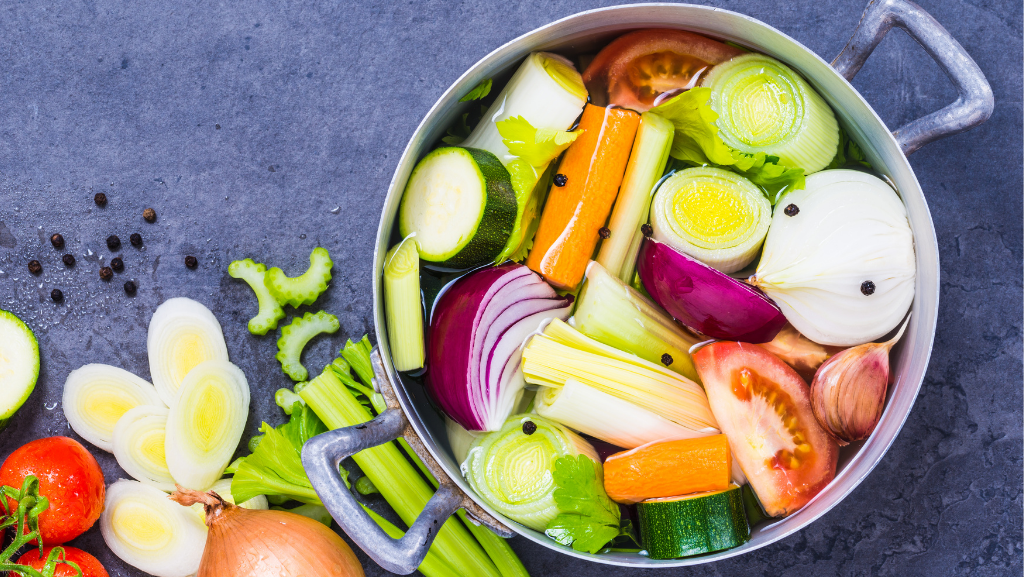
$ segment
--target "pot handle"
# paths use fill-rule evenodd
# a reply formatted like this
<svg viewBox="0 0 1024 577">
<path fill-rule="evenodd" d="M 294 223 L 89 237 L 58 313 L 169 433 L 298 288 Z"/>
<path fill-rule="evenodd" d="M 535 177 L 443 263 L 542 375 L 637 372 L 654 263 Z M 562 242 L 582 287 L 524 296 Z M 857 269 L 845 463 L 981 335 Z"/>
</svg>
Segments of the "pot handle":
<svg viewBox="0 0 1024 577">
<path fill-rule="evenodd" d="M 919 43 L 947 75 L 960 94 L 956 101 L 938 111 L 912 121 L 897 129 L 893 133 L 904 154 L 909 155 L 924 145 L 944 137 L 971 129 L 985 122 L 993 113 L 994 101 L 991 87 L 978 65 L 941 24 L 919 6 L 910 0 L 872 0 L 868 5 L 852 38 L 831 64 L 847 80 L 852 80 L 877 45 L 893 26 L 900 27 Z"/>
<path fill-rule="evenodd" d="M 316 493 L 337 523 L 354 542 L 387 571 L 403 575 L 413 573 L 422 562 L 438 531 L 447 518 L 461 508 L 472 518 L 502 537 L 511 537 L 513 532 L 483 509 L 452 481 L 428 451 L 411 426 L 395 395 L 393 386 L 384 370 L 379 349 L 373 348 L 371 359 L 375 375 L 374 387 L 385 399 L 388 408 L 371 421 L 355 426 L 332 430 L 312 438 L 302 448 L 302 463 Z M 438 489 L 401 540 L 391 538 L 365 512 L 339 475 L 338 469 L 342 460 L 362 450 L 389 442 L 402 436 L 438 482 Z"/>
</svg>

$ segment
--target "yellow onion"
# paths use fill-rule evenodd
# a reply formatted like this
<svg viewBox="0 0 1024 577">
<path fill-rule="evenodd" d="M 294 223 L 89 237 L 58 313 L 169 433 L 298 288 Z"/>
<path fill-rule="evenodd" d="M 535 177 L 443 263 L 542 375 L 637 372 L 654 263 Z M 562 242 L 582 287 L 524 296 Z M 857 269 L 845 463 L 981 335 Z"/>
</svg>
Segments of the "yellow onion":
<svg viewBox="0 0 1024 577">
<path fill-rule="evenodd" d="M 352 550 L 339 535 L 318 522 L 303 516 L 283 511 L 247 509 L 231 504 L 212 491 L 205 493 L 180 487 L 170 498 L 185 507 L 200 503 L 204 506 L 209 530 L 197 577 L 364 577 L 364 572 Z"/>
<path fill-rule="evenodd" d="M 811 386 L 811 404 L 814 415 L 822 427 L 842 445 L 868 438 L 876 426 L 883 412 L 889 377 L 889 352 L 902 335 L 909 321 L 909 317 L 895 337 L 885 343 L 867 343 L 843 350 L 822 364 L 815 374 Z"/>
</svg>

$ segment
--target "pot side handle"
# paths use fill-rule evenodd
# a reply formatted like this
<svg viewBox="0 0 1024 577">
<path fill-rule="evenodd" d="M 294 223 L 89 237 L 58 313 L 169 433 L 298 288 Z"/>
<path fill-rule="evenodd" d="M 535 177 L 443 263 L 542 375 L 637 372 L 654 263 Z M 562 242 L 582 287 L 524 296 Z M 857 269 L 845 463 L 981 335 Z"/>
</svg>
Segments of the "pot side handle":
<svg viewBox="0 0 1024 577">
<path fill-rule="evenodd" d="M 978 65 L 944 27 L 922 8 L 910 0 L 872 0 L 866 8 L 861 20 L 851 39 L 831 64 L 847 80 L 852 81 L 876 46 L 894 26 L 901 28 L 919 43 L 947 75 L 959 93 L 957 100 L 944 108 L 908 123 L 892 132 L 905 155 L 909 155 L 926 144 L 944 137 L 971 129 L 985 122 L 993 113 L 994 101 L 991 87 Z"/>
<path fill-rule="evenodd" d="M 385 399 L 388 408 L 371 421 L 359 425 L 333 430 L 310 439 L 302 448 L 302 463 L 316 493 L 337 523 L 354 542 L 387 571 L 398 574 L 411 574 L 421 564 L 443 523 L 460 508 L 465 509 L 468 515 L 500 536 L 512 537 L 512 531 L 484 510 L 450 479 L 425 447 L 411 426 L 394 393 L 393 387 L 384 370 L 379 350 L 375 347 L 371 354 L 375 376 L 374 385 Z M 339 474 L 338 469 L 342 460 L 362 450 L 389 442 L 402 436 L 438 482 L 438 489 L 401 540 L 392 538 L 365 513 Z"/>
</svg>

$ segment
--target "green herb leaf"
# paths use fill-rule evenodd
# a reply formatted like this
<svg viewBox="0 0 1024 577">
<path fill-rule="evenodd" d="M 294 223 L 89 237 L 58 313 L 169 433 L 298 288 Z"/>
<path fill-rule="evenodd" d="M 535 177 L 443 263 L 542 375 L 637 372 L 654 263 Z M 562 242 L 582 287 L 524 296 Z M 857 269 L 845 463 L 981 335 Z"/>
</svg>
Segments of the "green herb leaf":
<svg viewBox="0 0 1024 577">
<path fill-rule="evenodd" d="M 492 87 L 492 79 L 486 79 L 482 81 L 467 94 L 460 99 L 459 102 L 466 102 L 474 100 L 479 100 L 484 98 L 489 94 Z"/>
<path fill-rule="evenodd" d="M 597 465 L 585 455 L 559 457 L 556 461 L 552 473 L 556 488 L 553 495 L 560 512 L 546 527 L 545 534 L 561 544 L 570 545 L 576 550 L 595 553 L 622 533 L 618 506 L 609 499 L 597 474 Z"/>
<path fill-rule="evenodd" d="M 579 135 L 575 132 L 567 132 L 546 128 L 535 129 L 523 116 L 516 116 L 497 122 L 496 126 L 511 154 L 519 157 L 534 167 L 544 167 L 566 149 Z"/>
<path fill-rule="evenodd" d="M 851 139 L 844 128 L 840 125 L 839 134 L 839 146 L 838 144 L 836 155 L 825 169 L 831 169 L 851 167 L 862 167 L 871 168 L 871 164 L 867 161 L 863 152 L 857 143 Z"/>
</svg>

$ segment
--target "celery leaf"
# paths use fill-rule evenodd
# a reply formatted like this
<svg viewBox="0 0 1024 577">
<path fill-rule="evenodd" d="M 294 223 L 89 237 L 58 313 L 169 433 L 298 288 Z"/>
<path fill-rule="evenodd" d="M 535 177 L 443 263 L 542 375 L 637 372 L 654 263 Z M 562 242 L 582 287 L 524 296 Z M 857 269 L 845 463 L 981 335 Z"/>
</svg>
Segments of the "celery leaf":
<svg viewBox="0 0 1024 577">
<path fill-rule="evenodd" d="M 675 136 L 673 141 L 671 155 L 675 158 L 698 165 L 706 164 L 729 165 L 736 163 L 732 148 L 725 144 L 719 135 L 719 130 L 715 123 L 719 115 L 710 106 L 711 89 L 706 87 L 698 87 L 686 91 L 655 107 L 650 111 L 669 120 L 675 127 Z"/>
<path fill-rule="evenodd" d="M 492 87 L 492 79 L 489 78 L 482 81 L 468 93 L 459 100 L 459 102 L 465 102 L 483 99 L 489 94 Z"/>
<path fill-rule="evenodd" d="M 511 154 L 519 157 L 534 167 L 544 167 L 566 149 L 579 135 L 575 132 L 568 132 L 547 128 L 534 128 L 523 116 L 516 116 L 497 122 L 496 126 Z"/>
<path fill-rule="evenodd" d="M 556 461 L 551 474 L 557 489 L 552 494 L 560 513 L 546 526 L 545 535 L 566 546 L 571 545 L 575 550 L 596 553 L 622 533 L 619 506 L 609 499 L 597 474 L 597 465 L 585 455 L 559 457 Z"/>
</svg>

